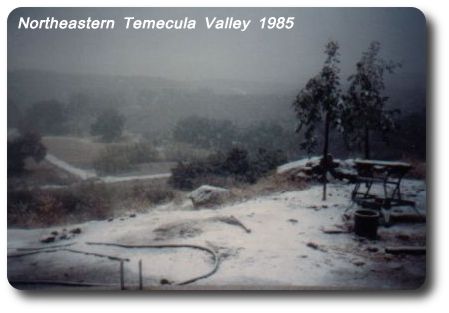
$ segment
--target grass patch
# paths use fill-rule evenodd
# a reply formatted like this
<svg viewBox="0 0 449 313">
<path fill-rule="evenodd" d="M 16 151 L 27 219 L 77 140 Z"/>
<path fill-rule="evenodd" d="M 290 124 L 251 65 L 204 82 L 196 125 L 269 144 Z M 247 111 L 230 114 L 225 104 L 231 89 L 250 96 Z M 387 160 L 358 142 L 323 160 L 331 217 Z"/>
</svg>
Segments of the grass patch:
<svg viewBox="0 0 449 313">
<path fill-rule="evenodd" d="M 47 152 L 54 155 L 60 159 L 74 166 L 85 168 L 92 168 L 92 165 L 98 157 L 103 149 L 108 145 L 106 144 L 92 141 L 86 138 L 82 138 L 65 136 L 46 136 L 42 138 L 43 145 L 47 148 Z"/>
<path fill-rule="evenodd" d="M 129 145 L 113 145 L 105 148 L 94 162 L 94 167 L 98 174 L 114 174 L 121 173 L 135 169 L 138 165 L 154 161 L 157 159 L 157 152 L 150 144 L 144 143 L 136 143 Z"/>
</svg>

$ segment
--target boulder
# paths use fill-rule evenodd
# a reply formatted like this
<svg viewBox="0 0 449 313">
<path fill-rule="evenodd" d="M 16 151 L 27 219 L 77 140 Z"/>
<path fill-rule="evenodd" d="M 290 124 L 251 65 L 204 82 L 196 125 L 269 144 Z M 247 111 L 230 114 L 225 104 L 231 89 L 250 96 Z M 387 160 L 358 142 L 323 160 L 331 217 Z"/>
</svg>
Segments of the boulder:
<svg viewBox="0 0 449 313">
<path fill-rule="evenodd" d="M 53 235 L 46 235 L 40 238 L 40 242 L 45 243 L 50 243 L 55 241 L 55 236 Z"/>
<path fill-rule="evenodd" d="M 206 185 L 204 185 L 191 192 L 188 197 L 192 202 L 195 207 L 211 207 L 222 203 L 226 198 L 230 196 L 230 192 L 228 189 L 217 187 Z"/>
</svg>

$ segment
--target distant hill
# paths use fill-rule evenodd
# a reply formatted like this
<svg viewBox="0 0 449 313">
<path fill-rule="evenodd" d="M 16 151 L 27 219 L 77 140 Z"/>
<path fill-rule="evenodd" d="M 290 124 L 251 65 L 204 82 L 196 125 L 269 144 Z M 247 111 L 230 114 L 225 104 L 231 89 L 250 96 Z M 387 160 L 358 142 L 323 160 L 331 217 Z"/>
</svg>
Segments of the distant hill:
<svg viewBox="0 0 449 313">
<path fill-rule="evenodd" d="M 15 111 L 24 111 L 31 104 L 41 100 L 56 99 L 66 104 L 69 108 L 80 105 L 80 101 L 87 102 L 86 106 L 90 108 L 89 115 L 94 115 L 104 108 L 115 107 L 127 117 L 127 128 L 136 132 L 157 132 L 170 130 L 179 119 L 192 115 L 231 120 L 240 125 L 246 125 L 259 120 L 277 120 L 292 128 L 294 123 L 294 117 L 290 105 L 304 82 L 293 82 L 289 84 L 250 82 L 222 80 L 196 81 L 175 81 L 157 77 L 137 76 L 114 76 L 90 74 L 69 74 L 35 70 L 17 70 L 8 72 L 8 114 L 8 119 L 12 119 Z M 389 81 L 388 92 L 391 97 L 391 105 L 401 109 L 404 113 L 417 111 L 422 112 L 426 97 L 425 88 L 417 80 L 403 74 Z"/>
</svg>

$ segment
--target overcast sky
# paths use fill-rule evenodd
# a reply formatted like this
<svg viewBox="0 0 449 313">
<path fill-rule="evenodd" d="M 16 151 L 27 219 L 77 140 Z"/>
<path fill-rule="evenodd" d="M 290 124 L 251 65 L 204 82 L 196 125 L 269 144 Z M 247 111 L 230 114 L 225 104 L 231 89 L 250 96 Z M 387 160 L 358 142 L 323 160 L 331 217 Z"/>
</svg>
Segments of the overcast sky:
<svg viewBox="0 0 449 313">
<path fill-rule="evenodd" d="M 92 73 L 154 76 L 180 80 L 234 79 L 238 80 L 288 82 L 301 80 L 316 73 L 323 64 L 323 47 L 330 38 L 340 43 L 343 76 L 353 70 L 355 63 L 372 40 L 381 41 L 383 57 L 403 62 L 402 75 L 413 77 L 424 77 L 426 70 L 426 36 L 425 19 L 418 10 L 410 8 L 373 8 L 361 9 L 329 8 L 311 9 L 307 8 L 269 9 L 240 8 L 236 9 L 194 9 L 143 8 L 133 9 L 96 9 L 92 8 L 74 9 L 44 9 L 27 8 L 14 10 L 8 19 L 8 69 L 38 69 L 69 73 Z M 18 21 L 21 16 L 35 18 L 53 17 L 64 19 L 104 18 L 117 20 L 115 30 L 17 30 Z M 198 20 L 197 29 L 193 31 L 143 30 L 124 30 L 123 16 L 132 16 L 143 19 L 194 18 Z M 205 16 L 227 17 L 252 19 L 252 24 L 246 32 L 206 30 L 203 20 Z M 265 16 L 295 16 L 295 26 L 293 30 L 260 30 L 258 20 Z"/>
</svg>

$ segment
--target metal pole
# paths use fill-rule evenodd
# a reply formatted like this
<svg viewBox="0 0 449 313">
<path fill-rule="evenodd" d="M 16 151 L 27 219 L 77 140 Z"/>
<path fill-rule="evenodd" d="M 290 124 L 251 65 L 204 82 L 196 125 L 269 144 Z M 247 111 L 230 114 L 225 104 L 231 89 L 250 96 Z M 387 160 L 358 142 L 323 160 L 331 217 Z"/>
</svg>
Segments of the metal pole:
<svg viewBox="0 0 449 313">
<path fill-rule="evenodd" d="M 142 273 L 142 261 L 140 258 L 139 263 L 139 290 L 143 290 L 143 286 Z"/>
<path fill-rule="evenodd" d="M 124 262 L 122 259 L 120 262 L 120 282 L 121 290 L 125 290 L 124 279 Z"/>
</svg>

